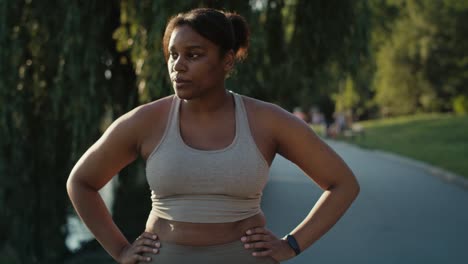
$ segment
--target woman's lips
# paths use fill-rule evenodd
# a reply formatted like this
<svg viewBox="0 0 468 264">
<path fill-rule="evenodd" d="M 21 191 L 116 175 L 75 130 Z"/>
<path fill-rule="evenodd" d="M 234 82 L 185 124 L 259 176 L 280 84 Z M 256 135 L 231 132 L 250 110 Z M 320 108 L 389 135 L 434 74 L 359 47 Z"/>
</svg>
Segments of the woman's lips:
<svg viewBox="0 0 468 264">
<path fill-rule="evenodd" d="M 191 81 L 179 78 L 176 78 L 173 80 L 177 88 L 183 88 L 183 87 L 188 85 L 192 82 Z"/>
<path fill-rule="evenodd" d="M 174 82 L 179 83 L 188 83 L 191 81 L 180 79 L 175 79 Z"/>
</svg>

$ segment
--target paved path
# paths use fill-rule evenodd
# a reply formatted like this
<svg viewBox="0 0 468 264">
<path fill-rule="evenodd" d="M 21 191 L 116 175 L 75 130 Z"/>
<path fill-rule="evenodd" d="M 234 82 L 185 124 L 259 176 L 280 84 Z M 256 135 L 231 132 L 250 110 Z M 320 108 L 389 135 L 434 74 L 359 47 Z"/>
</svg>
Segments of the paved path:
<svg viewBox="0 0 468 264">
<path fill-rule="evenodd" d="M 343 143 L 327 142 L 347 163 L 355 173 L 361 185 L 361 193 L 349 210 L 330 232 L 301 255 L 285 263 L 292 264 L 315 263 L 319 264 L 350 263 L 406 264 L 421 263 L 468 263 L 468 190 L 444 181 L 440 178 L 432 175 L 419 166 L 370 151 L 360 149 Z M 278 155 L 271 169 L 270 180 L 264 192 L 262 207 L 268 219 L 268 227 L 281 237 L 291 230 L 303 219 L 320 195 L 322 191 L 294 165 Z"/>
</svg>

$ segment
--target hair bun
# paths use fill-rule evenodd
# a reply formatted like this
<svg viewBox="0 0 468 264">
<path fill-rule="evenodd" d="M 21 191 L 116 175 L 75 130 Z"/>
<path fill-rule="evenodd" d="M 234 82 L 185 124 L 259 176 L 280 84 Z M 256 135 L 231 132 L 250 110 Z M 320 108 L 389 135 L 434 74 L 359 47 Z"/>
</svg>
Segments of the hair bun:
<svg viewBox="0 0 468 264">
<path fill-rule="evenodd" d="M 235 43 L 233 48 L 236 55 L 236 60 L 240 61 L 246 58 L 249 45 L 250 32 L 249 31 L 248 25 L 246 21 L 243 17 L 236 13 L 226 12 L 225 15 L 231 23 L 233 28 L 234 36 Z"/>
</svg>

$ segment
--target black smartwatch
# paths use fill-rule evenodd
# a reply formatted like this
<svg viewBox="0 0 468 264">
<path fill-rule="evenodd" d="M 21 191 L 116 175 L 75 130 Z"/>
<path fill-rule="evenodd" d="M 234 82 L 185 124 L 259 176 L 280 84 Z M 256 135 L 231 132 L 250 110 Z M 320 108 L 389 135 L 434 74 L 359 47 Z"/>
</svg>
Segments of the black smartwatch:
<svg viewBox="0 0 468 264">
<path fill-rule="evenodd" d="M 289 246 L 293 249 L 297 257 L 301 252 L 299 245 L 297 242 L 297 241 L 293 235 L 288 234 L 286 237 L 287 242 Z"/>
</svg>

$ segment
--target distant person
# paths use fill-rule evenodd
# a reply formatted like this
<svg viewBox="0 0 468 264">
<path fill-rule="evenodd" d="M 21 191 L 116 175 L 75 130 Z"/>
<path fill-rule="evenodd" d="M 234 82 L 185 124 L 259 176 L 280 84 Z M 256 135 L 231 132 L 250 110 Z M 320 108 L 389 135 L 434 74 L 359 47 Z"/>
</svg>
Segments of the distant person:
<svg viewBox="0 0 468 264">
<path fill-rule="evenodd" d="M 316 107 L 312 107 L 309 112 L 310 114 L 311 123 L 314 124 L 321 124 L 325 123 L 324 116 Z"/>
<path fill-rule="evenodd" d="M 310 121 L 312 125 L 318 126 L 319 131 L 316 131 L 319 135 L 327 137 L 328 135 L 327 130 L 327 126 L 326 121 L 324 115 L 318 108 L 314 106 L 315 107 L 311 107 L 309 113 L 310 117 Z"/>
<path fill-rule="evenodd" d="M 175 94 L 140 106 L 117 119 L 94 145 L 90 147 L 73 168 L 67 183 L 68 193 L 79 216 L 110 255 L 119 263 L 221 263 L 225 264 L 254 263 L 277 263 L 292 258 L 309 247 L 333 226 L 348 208 L 359 192 L 359 186 L 352 172 L 338 155 L 316 136 L 308 125 L 278 106 L 229 91 L 225 86 L 225 80 L 237 62 L 246 57 L 249 40 L 249 31 L 244 18 L 237 14 L 202 8 L 177 15 L 168 21 L 163 40 L 163 49 Z M 285 237 L 280 238 L 265 227 L 266 219 L 260 207 L 262 191 L 268 179 L 269 169 L 276 154 L 280 154 L 298 166 L 325 191 L 308 216 Z M 152 208 L 147 221 L 145 231 L 134 241 L 128 241 L 113 221 L 98 192 L 110 179 L 139 156 L 146 160 L 146 175 L 151 190 Z"/>
<path fill-rule="evenodd" d="M 336 121 L 338 128 L 338 133 L 339 133 L 343 132 L 346 128 L 346 117 L 344 113 L 340 112 L 337 114 Z"/>
<path fill-rule="evenodd" d="M 335 112 L 334 114 L 334 118 L 335 120 L 331 127 L 329 128 L 333 131 L 331 133 L 333 138 L 334 137 L 335 137 L 342 134 L 347 127 L 345 126 L 347 126 L 345 113 L 341 112 Z"/>
</svg>

